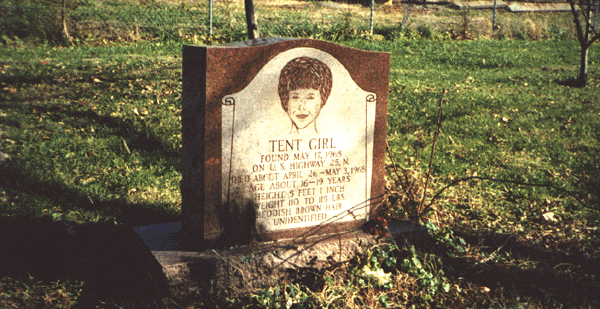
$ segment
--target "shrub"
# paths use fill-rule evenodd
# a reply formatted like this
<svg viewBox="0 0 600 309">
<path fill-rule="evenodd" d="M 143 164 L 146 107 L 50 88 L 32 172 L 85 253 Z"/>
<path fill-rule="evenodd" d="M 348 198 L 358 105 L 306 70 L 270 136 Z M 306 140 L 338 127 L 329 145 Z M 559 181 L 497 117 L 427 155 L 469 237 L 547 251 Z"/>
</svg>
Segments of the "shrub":
<svg viewBox="0 0 600 309">
<path fill-rule="evenodd" d="M 420 25 L 417 27 L 417 31 L 422 38 L 431 38 L 432 36 L 432 31 L 429 25 L 423 24 L 424 25 Z"/>
<path fill-rule="evenodd" d="M 61 14 L 62 2 L 58 0 L 45 0 L 41 1 L 25 0 L 20 1 L 3 1 L 0 5 L 0 32 L 7 37 L 12 38 L 26 39 L 27 38 L 43 42 L 58 43 L 66 42 L 62 32 L 61 21 Z"/>
</svg>

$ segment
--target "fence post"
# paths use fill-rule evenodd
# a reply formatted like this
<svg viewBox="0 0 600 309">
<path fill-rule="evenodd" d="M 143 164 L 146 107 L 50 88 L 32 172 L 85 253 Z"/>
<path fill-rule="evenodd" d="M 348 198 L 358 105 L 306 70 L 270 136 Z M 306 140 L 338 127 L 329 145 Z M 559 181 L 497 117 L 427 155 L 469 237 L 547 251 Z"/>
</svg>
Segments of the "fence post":
<svg viewBox="0 0 600 309">
<path fill-rule="evenodd" d="M 412 8 L 412 4 L 407 4 L 405 7 L 405 11 L 403 19 L 400 25 L 399 30 L 402 31 L 408 20 L 410 12 Z"/>
<path fill-rule="evenodd" d="M 497 5 L 497 0 L 494 0 L 493 9 L 493 14 L 492 27 L 492 31 L 496 30 L 497 28 L 496 23 Z"/>
<path fill-rule="evenodd" d="M 209 36 L 212 37 L 213 33 L 213 0 L 209 0 Z"/>
<path fill-rule="evenodd" d="M 370 30 L 370 34 L 373 35 L 374 19 L 374 7 L 375 1 L 373 0 L 371 0 L 370 13 L 370 24 L 369 28 Z"/>
<path fill-rule="evenodd" d="M 254 10 L 254 5 L 252 0 L 245 0 L 245 4 L 246 18 L 248 35 L 249 39 L 253 39 L 258 38 L 260 37 L 257 24 L 256 16 Z"/>
</svg>

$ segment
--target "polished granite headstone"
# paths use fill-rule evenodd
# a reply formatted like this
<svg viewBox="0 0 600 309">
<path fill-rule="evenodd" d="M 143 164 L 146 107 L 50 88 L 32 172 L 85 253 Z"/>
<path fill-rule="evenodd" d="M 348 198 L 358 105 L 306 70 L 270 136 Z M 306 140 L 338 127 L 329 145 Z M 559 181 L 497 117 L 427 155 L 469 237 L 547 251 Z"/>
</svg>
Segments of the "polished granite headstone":
<svg viewBox="0 0 600 309">
<path fill-rule="evenodd" d="M 256 240 L 263 241 L 287 240 L 355 230 L 374 217 L 383 194 L 389 60 L 389 54 L 363 51 L 318 40 L 267 38 L 219 46 L 184 46 L 183 50 L 182 171 L 182 228 L 188 243 L 201 248 L 246 244 Z"/>
</svg>

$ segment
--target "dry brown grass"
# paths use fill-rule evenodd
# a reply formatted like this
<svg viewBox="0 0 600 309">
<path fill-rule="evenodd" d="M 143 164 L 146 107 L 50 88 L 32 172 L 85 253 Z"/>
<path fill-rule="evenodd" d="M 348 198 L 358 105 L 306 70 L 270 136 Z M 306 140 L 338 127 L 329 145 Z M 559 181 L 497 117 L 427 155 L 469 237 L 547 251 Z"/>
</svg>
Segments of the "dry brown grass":
<svg viewBox="0 0 600 309">
<path fill-rule="evenodd" d="M 407 9 L 411 9 L 405 29 L 415 30 L 420 27 L 427 26 L 435 33 L 452 33 L 456 37 L 469 39 L 501 37 L 508 38 L 524 38 L 534 40 L 549 38 L 551 34 L 550 25 L 561 28 L 563 32 L 574 33 L 570 12 L 511 13 L 503 9 L 498 10 L 496 22 L 499 26 L 500 30 L 493 32 L 492 27 L 492 10 L 479 10 L 459 11 L 443 5 L 414 5 L 395 1 L 376 5 L 374 19 L 375 27 L 392 27 L 399 26 Z M 341 22 L 343 18 L 348 19 L 354 24 L 368 25 L 371 12 L 369 7 L 362 4 L 358 1 L 309 1 L 287 0 L 254 0 L 260 24 L 261 19 L 273 22 L 295 12 L 301 12 L 310 16 L 315 20 L 322 21 L 326 20 L 332 23 Z M 217 0 L 212 4 L 216 7 L 223 7 L 231 14 L 238 10 L 244 11 L 244 3 L 240 0 Z M 191 0 L 127 0 L 135 2 L 150 2 L 197 7 L 201 4 Z"/>
</svg>

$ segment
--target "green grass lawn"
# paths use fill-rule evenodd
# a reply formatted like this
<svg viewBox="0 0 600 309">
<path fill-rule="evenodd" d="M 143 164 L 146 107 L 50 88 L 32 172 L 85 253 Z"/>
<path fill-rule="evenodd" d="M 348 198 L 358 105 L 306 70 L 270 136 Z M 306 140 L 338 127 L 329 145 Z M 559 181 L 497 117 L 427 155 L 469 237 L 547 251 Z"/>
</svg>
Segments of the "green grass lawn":
<svg viewBox="0 0 600 309">
<path fill-rule="evenodd" d="M 363 49 L 391 52 L 392 59 L 388 121 L 388 140 L 396 171 L 389 162 L 387 215 L 393 218 L 408 218 L 415 215 L 415 206 L 405 199 L 407 183 L 423 187 L 428 168 L 442 89 L 447 88 L 426 201 L 432 207 L 421 219 L 442 228 L 433 235 L 451 248 L 437 253 L 415 253 L 414 257 L 435 266 L 430 254 L 453 259 L 439 262 L 449 275 L 430 270 L 426 272 L 439 279 L 425 287 L 415 265 L 407 264 L 395 271 L 395 278 L 405 278 L 384 289 L 343 276 L 329 276 L 326 291 L 333 293 L 339 285 L 352 283 L 356 306 L 372 297 L 381 305 L 449 305 L 457 303 L 467 306 L 477 301 L 515 305 L 523 302 L 534 306 L 592 306 L 598 297 L 589 295 L 583 298 L 553 293 L 533 296 L 508 285 L 509 281 L 521 288 L 520 276 L 492 287 L 473 279 L 469 281 L 456 277 L 459 261 L 486 260 L 486 265 L 511 271 L 531 269 L 560 278 L 567 277 L 589 288 L 599 284 L 581 263 L 539 259 L 521 252 L 517 244 L 528 243 L 534 248 L 597 262 L 600 257 L 597 229 L 600 224 L 598 193 L 600 181 L 600 102 L 599 49 L 596 44 L 590 52 L 590 85 L 582 89 L 559 86 L 557 82 L 577 75 L 577 43 L 572 41 L 519 41 L 503 40 L 447 41 L 413 40 L 387 41 L 353 40 L 341 44 Z M 15 48 L 11 46 L 0 51 L 1 78 L 0 149 L 12 158 L 0 167 L 1 216 L 48 217 L 55 221 L 95 222 L 108 221 L 131 226 L 178 220 L 181 200 L 179 195 L 181 131 L 181 44 L 144 42 L 137 45 Z M 481 238 L 512 235 L 511 246 L 485 245 Z M 278 301 L 276 297 L 262 291 L 256 297 Z M 7 280 L 2 287 L 9 290 L 18 284 Z M 402 293 L 402 288 L 415 290 L 409 297 Z M 304 302 L 318 302 L 315 293 Z M 398 181 L 398 174 L 409 176 L 407 181 Z M 375 260 L 388 261 L 377 252 Z M 2 294 L 6 300 L 19 294 Z M 462 182 L 452 181 L 477 176 Z M 457 234 L 468 241 L 463 244 Z"/>
<path fill-rule="evenodd" d="M 31 216 L 50 215 L 57 219 L 85 221 L 109 218 L 126 224 L 146 224 L 161 217 L 174 219 L 179 208 L 180 155 L 179 150 L 181 140 L 180 115 L 181 78 L 180 45 L 145 44 L 138 47 L 67 48 L 9 49 L 2 55 L 3 85 L 2 126 L 2 149 L 14 159 L 7 164 L 6 190 L 2 193 L 7 200 L 2 211 L 11 215 L 25 214 Z M 133 206 L 138 211 L 130 212 L 125 205 Z"/>
<path fill-rule="evenodd" d="M 123 210 L 121 206 L 149 207 L 175 216 L 179 209 L 180 146 L 181 140 L 180 113 L 181 79 L 180 43 L 143 43 L 136 46 L 6 48 L 1 53 L 2 79 L 2 150 L 13 159 L 5 165 L 6 172 L 18 178 L 4 177 L 3 194 L 7 201 L 2 212 L 8 215 L 24 214 L 82 221 L 108 217 L 125 224 L 152 224 Z M 433 174 L 440 185 L 448 184 L 449 179 L 477 175 L 530 183 L 551 184 L 552 189 L 493 182 L 475 185 L 487 193 L 510 190 L 541 203 L 550 195 L 560 200 L 563 207 L 580 205 L 560 189 L 573 193 L 591 207 L 597 202 L 597 191 L 588 192 L 597 176 L 589 165 L 597 161 L 599 123 L 598 108 L 600 82 L 595 74 L 599 62 L 597 48 L 592 50 L 590 60 L 592 73 L 589 87 L 580 89 L 559 86 L 556 82 L 576 75 L 577 64 L 576 43 L 571 41 L 426 41 L 375 42 L 363 39 L 344 43 L 357 48 L 390 52 L 392 56 L 388 137 L 393 157 L 403 168 L 416 168 L 425 173 L 436 123 L 438 101 L 444 87 L 448 90 L 444 103 L 440 137 L 433 163 Z M 592 211 L 589 224 L 598 224 Z M 110 203 L 118 203 L 116 209 L 110 208 Z"/>
</svg>

